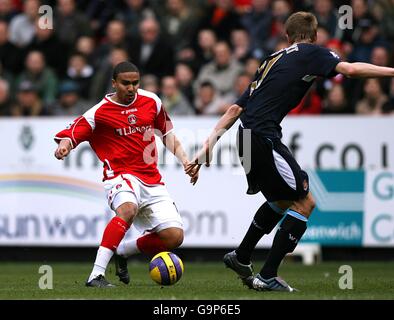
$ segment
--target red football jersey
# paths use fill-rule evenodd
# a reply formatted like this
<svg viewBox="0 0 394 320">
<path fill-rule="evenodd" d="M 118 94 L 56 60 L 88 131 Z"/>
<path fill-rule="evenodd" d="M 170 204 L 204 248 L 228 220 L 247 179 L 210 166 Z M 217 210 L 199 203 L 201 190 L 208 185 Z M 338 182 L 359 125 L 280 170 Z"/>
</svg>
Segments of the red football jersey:
<svg viewBox="0 0 394 320">
<path fill-rule="evenodd" d="M 104 165 L 104 180 L 110 179 L 122 174 L 132 174 L 146 184 L 162 184 L 161 176 L 157 168 L 157 152 L 154 133 L 164 136 L 172 130 L 173 126 L 160 100 L 156 94 L 138 88 L 135 99 L 131 104 L 125 105 L 114 102 L 110 99 L 114 94 L 107 94 L 103 100 L 75 120 L 64 130 L 55 135 L 55 141 L 70 139 L 73 148 L 77 147 L 82 141 L 88 141 L 92 148 Z"/>
</svg>

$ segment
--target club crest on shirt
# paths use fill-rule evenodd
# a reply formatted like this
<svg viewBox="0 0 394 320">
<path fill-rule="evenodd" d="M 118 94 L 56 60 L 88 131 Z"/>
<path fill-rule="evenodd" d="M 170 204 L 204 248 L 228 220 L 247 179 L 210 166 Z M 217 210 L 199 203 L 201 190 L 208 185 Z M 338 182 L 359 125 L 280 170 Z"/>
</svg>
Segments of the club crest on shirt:
<svg viewBox="0 0 394 320">
<path fill-rule="evenodd" d="M 137 122 L 137 119 L 135 115 L 133 114 L 132 114 L 128 116 L 128 120 L 129 124 L 133 125 L 134 124 Z"/>
</svg>

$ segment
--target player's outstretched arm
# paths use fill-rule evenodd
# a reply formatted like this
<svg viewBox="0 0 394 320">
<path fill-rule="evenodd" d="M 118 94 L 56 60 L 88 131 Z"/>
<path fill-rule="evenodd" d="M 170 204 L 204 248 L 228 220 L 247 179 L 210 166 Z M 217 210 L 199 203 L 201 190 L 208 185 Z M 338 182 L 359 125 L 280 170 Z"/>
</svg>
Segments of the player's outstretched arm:
<svg viewBox="0 0 394 320">
<path fill-rule="evenodd" d="M 350 63 L 348 62 L 341 62 L 337 64 L 337 65 L 335 70 L 339 73 L 341 73 L 348 77 L 353 78 L 365 78 L 386 77 L 394 77 L 394 68 L 377 66 L 372 64 L 359 62 Z"/>
<path fill-rule="evenodd" d="M 70 140 L 66 139 L 61 139 L 56 149 L 54 154 L 57 159 L 62 160 L 66 157 L 67 157 L 70 152 L 72 148 L 72 146 Z"/>
<path fill-rule="evenodd" d="M 212 132 L 208 138 L 204 143 L 203 147 L 196 153 L 191 162 L 186 168 L 186 173 L 190 175 L 190 173 L 194 171 L 198 173 L 199 170 L 202 164 L 209 166 L 212 159 L 212 151 L 215 145 L 222 135 L 224 135 L 232 126 L 237 120 L 241 114 L 243 110 L 239 105 L 233 104 L 219 120 Z"/>
<path fill-rule="evenodd" d="M 169 151 L 171 151 L 177 158 L 182 164 L 185 170 L 186 170 L 187 165 L 191 164 L 183 148 L 181 143 L 174 133 L 170 132 L 162 138 L 163 143 Z M 198 172 L 191 172 L 187 174 L 191 177 L 190 181 L 193 185 L 197 182 L 198 178 Z"/>
</svg>

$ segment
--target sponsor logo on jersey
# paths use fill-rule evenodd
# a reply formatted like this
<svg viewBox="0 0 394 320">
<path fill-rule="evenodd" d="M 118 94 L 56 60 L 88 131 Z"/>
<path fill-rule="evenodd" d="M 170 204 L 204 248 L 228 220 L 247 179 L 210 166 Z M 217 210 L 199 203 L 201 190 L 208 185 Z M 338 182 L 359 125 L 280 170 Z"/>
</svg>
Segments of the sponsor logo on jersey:
<svg viewBox="0 0 394 320">
<path fill-rule="evenodd" d="M 121 128 L 119 128 L 115 129 L 115 134 L 119 135 L 120 136 L 125 136 L 130 135 L 136 133 L 144 133 L 152 130 L 152 126 L 150 125 L 146 125 L 148 126 L 132 126 Z"/>
<path fill-rule="evenodd" d="M 131 108 L 133 109 L 125 110 L 121 111 L 121 114 L 128 114 L 134 112 L 135 112 L 139 109 L 135 108 Z"/>
</svg>

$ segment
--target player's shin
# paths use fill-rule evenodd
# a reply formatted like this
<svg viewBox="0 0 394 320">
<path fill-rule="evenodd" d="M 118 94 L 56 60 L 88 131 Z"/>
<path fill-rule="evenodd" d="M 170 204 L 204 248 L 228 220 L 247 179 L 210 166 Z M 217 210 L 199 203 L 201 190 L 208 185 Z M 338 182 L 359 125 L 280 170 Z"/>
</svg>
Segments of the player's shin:
<svg viewBox="0 0 394 320">
<path fill-rule="evenodd" d="M 102 241 L 98 250 L 96 258 L 92 272 L 88 280 L 89 281 L 99 275 L 104 275 L 108 264 L 114 253 L 114 252 L 123 238 L 130 226 L 122 219 L 118 217 L 114 217 L 107 225 L 104 231 Z"/>
<path fill-rule="evenodd" d="M 265 202 L 257 211 L 251 224 L 244 238 L 239 246 L 236 250 L 237 257 L 238 261 L 244 264 L 249 264 L 250 262 L 252 252 L 259 241 L 265 234 L 269 234 L 280 220 L 283 218 L 283 214 L 285 210 L 283 210 L 273 204 L 274 203 Z"/>
<path fill-rule="evenodd" d="M 274 238 L 272 246 L 264 265 L 259 274 L 265 279 L 269 279 L 277 276 L 278 269 L 281 262 L 287 253 L 293 252 L 305 232 L 307 228 L 307 218 L 300 214 L 290 209 L 280 226 Z"/>
</svg>

